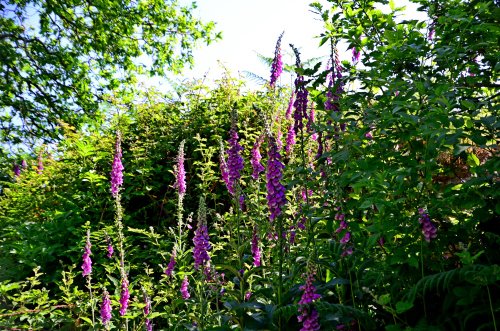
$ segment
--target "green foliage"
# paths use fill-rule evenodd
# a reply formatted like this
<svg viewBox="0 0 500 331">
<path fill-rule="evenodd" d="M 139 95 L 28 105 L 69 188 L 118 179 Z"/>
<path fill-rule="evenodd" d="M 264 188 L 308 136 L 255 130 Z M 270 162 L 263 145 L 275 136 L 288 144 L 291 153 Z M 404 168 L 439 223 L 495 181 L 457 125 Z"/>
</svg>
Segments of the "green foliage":
<svg viewBox="0 0 500 331">
<path fill-rule="evenodd" d="M 289 93 L 286 88 L 241 93 L 242 84 L 225 75 L 212 90 L 195 82 L 177 87 L 177 98 L 149 91 L 140 95 L 142 101 L 112 106 L 121 109 L 118 117 L 88 121 L 84 130 L 64 125 L 64 139 L 48 153 L 41 150 L 45 168 L 39 175 L 34 165 L 12 181 L 5 181 L 0 204 L 1 241 L 0 270 L 0 316 L 6 317 L 5 326 L 45 327 L 51 325 L 88 329 L 101 327 L 98 314 L 103 286 L 110 292 L 114 311 L 109 329 L 142 329 L 149 318 L 157 329 L 220 330 L 297 330 L 303 327 L 297 316 L 317 310 L 322 330 L 444 330 L 495 329 L 500 311 L 498 205 L 498 70 L 499 32 L 495 25 L 498 9 L 492 1 L 417 1 L 429 18 L 401 20 L 396 2 L 387 2 L 389 9 L 369 1 L 330 1 L 332 8 L 311 4 L 326 25 L 321 44 L 330 46 L 333 64 L 341 41 L 361 52 L 360 63 L 341 62 L 342 76 L 329 83 L 331 71 L 322 62 L 295 71 L 303 76 L 317 117 L 296 136 L 297 144 L 288 151 L 280 149 L 287 203 L 276 221 L 269 221 L 265 175 L 252 179 L 251 148 L 262 135 L 260 150 L 266 164 L 270 136 L 285 135 L 296 119 L 285 117 Z M 220 157 L 227 159 L 228 133 L 232 124 L 237 130 L 245 164 L 233 195 L 229 193 L 220 177 Z M 124 182 L 119 201 L 111 199 L 108 182 L 116 129 L 122 133 Z M 206 221 L 211 246 L 209 264 L 193 269 L 193 231 Z M 184 141 L 187 193 L 180 197 L 173 185 L 180 141 Z M 91 279 L 81 277 L 80 264 L 87 229 L 91 230 L 93 270 Z M 130 281 L 131 302 L 126 316 L 117 315 L 121 278 L 125 273 Z M 118 257 L 106 258 L 107 235 L 116 246 L 123 231 L 124 265 Z M 319 297 L 307 305 L 300 304 L 309 276 Z M 253 235 L 257 235 L 261 255 L 260 266 L 253 265 Z M 435 237 L 424 238 L 423 227 L 427 219 L 437 230 Z M 120 205 L 123 209 L 123 230 L 112 224 Z M 177 264 L 171 276 L 163 273 L 173 253 Z M 186 277 L 190 298 L 182 299 L 179 290 Z M 144 315 L 144 295 L 152 300 L 150 315 Z M 336 96 L 333 109 L 327 98 Z M 323 153 L 316 156 L 321 138 Z M 28 278 L 37 265 L 35 277 Z"/>
<path fill-rule="evenodd" d="M 33 143 L 36 138 L 48 139 L 59 137 L 60 132 L 58 126 L 60 121 L 74 125 L 84 123 L 88 117 L 93 117 L 103 102 L 111 102 L 116 91 L 128 91 L 135 88 L 137 74 L 158 75 L 162 76 L 167 72 L 179 72 L 184 66 L 193 64 L 192 50 L 200 40 L 209 43 L 221 36 L 214 31 L 214 22 L 204 23 L 193 17 L 191 11 L 194 5 L 182 6 L 176 1 L 67 1 L 9 1 L 0 3 L 0 56 L 3 60 L 0 70 L 2 78 L 0 82 L 0 104 L 1 114 L 0 141 L 12 143 Z M 144 57 L 150 58 L 151 64 L 146 66 Z"/>
</svg>

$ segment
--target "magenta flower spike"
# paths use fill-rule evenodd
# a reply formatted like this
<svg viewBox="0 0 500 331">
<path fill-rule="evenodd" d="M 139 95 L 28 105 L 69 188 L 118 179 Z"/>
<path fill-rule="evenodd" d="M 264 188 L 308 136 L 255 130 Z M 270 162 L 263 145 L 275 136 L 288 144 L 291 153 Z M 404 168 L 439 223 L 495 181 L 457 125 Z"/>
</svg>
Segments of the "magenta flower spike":
<svg viewBox="0 0 500 331">
<path fill-rule="evenodd" d="M 317 300 L 321 298 L 321 295 L 317 294 L 315 286 L 313 284 L 315 272 L 309 265 L 305 284 L 299 288 L 304 291 L 300 300 L 298 303 L 299 305 L 299 312 L 302 314 L 298 316 L 298 322 L 302 322 L 303 326 L 300 330 L 303 331 L 315 331 L 320 330 L 320 326 L 318 321 L 319 317 L 318 313 L 310 304 Z"/>
<path fill-rule="evenodd" d="M 294 115 L 294 130 L 296 135 L 302 132 L 304 126 L 303 121 L 304 118 L 308 118 L 307 110 L 308 100 L 308 92 L 305 86 L 306 84 L 302 75 L 298 75 L 295 80 L 295 94 L 296 98 L 294 102 L 294 106 L 295 110 Z M 296 58 L 296 66 L 301 69 L 302 65 L 300 59 L 300 54 L 297 48 L 290 44 L 295 54 Z"/>
<path fill-rule="evenodd" d="M 352 63 L 355 64 L 359 61 L 361 53 L 361 52 L 356 49 L 356 47 L 353 47 L 352 50 Z"/>
<path fill-rule="evenodd" d="M 283 69 L 283 65 L 281 51 L 281 42 L 284 32 L 283 31 L 279 37 L 276 44 L 275 53 L 271 68 L 271 72 L 270 85 L 271 88 L 274 88 L 277 81 L 277 80 L 281 74 Z"/>
<path fill-rule="evenodd" d="M 121 316 L 125 315 L 127 311 L 129 302 L 130 295 L 129 292 L 129 287 L 128 289 L 129 284 L 128 280 L 125 278 L 122 279 L 121 287 L 120 306 L 120 310 L 119 312 Z"/>
<path fill-rule="evenodd" d="M 143 308 L 143 312 L 146 317 L 145 324 L 146 328 L 146 331 L 152 331 L 153 329 L 153 325 L 152 321 L 148 318 L 147 317 L 150 314 L 151 310 L 151 302 L 145 291 L 143 290 L 144 291 L 143 295 L 144 297 L 145 307 Z"/>
<path fill-rule="evenodd" d="M 82 267 L 83 271 L 82 275 L 85 277 L 91 274 L 92 270 L 92 262 L 90 257 L 91 253 L 90 231 L 91 230 L 87 230 L 86 243 L 84 250 L 84 253 L 82 257 L 83 258 L 83 262 Z"/>
<path fill-rule="evenodd" d="M 123 172 L 124 168 L 122 164 L 121 136 L 119 131 L 117 131 L 115 146 L 115 152 L 113 161 L 112 166 L 112 170 L 110 174 L 111 176 L 111 190 L 112 196 L 116 198 L 119 192 L 120 187 L 123 183 Z"/>
<path fill-rule="evenodd" d="M 261 252 L 259 246 L 259 239 L 257 233 L 257 228 L 254 228 L 252 238 L 251 244 L 251 248 L 253 259 L 253 263 L 255 267 L 259 267 L 261 264 Z"/>
<path fill-rule="evenodd" d="M 185 142 L 184 140 L 180 143 L 177 160 L 177 164 L 175 168 L 176 181 L 174 185 L 174 187 L 178 189 L 178 192 L 179 196 L 184 196 L 186 192 L 186 174 L 184 164 L 185 157 L 184 154 L 184 148 Z"/>
<path fill-rule="evenodd" d="M 228 170 L 229 186 L 228 188 L 229 192 L 233 195 L 236 193 L 235 190 L 241 176 L 241 172 L 244 167 L 243 159 L 240 154 L 243 149 L 238 142 L 238 134 L 236 130 L 236 124 L 233 123 L 232 127 L 230 131 L 230 137 L 228 141 L 229 148 L 227 152 L 228 156 L 227 166 Z"/>
<path fill-rule="evenodd" d="M 294 127 L 295 126 L 291 124 L 288 130 L 287 135 L 285 149 L 285 153 L 288 155 L 290 155 L 293 150 L 293 147 L 296 143 L 296 135 Z"/>
<path fill-rule="evenodd" d="M 26 160 L 24 159 L 23 158 L 21 165 L 24 170 L 26 170 L 28 168 L 28 164 Z"/>
<path fill-rule="evenodd" d="M 252 176 L 253 179 L 256 180 L 259 178 L 259 174 L 265 170 L 264 166 L 259 162 L 262 158 L 262 157 L 260 153 L 260 147 L 262 142 L 262 138 L 260 136 L 256 142 L 255 142 L 251 152 L 252 157 L 251 159 L 251 163 L 253 171 Z"/>
<path fill-rule="evenodd" d="M 223 180 L 228 190 L 231 194 L 235 194 L 231 190 L 230 182 L 229 177 L 229 171 L 227 163 L 225 157 L 224 153 L 224 149 L 222 141 L 221 140 L 220 158 L 219 156 L 221 175 Z"/>
<path fill-rule="evenodd" d="M 275 138 L 271 136 L 269 138 L 267 171 L 266 176 L 267 181 L 266 185 L 267 191 L 267 199 L 270 216 L 270 221 L 273 222 L 281 213 L 282 207 L 286 204 L 285 187 L 281 183 L 281 181 L 283 174 L 284 165 L 280 161 L 281 157 L 277 149 Z"/>
<path fill-rule="evenodd" d="M 176 255 L 175 250 L 174 250 L 171 255 L 170 260 L 167 267 L 165 271 L 165 273 L 168 277 L 172 277 L 173 271 L 175 267 L 176 263 L 176 259 L 175 261 Z"/>
<path fill-rule="evenodd" d="M 292 115 L 293 107 L 295 100 L 295 91 L 293 91 L 290 98 L 288 107 L 286 111 L 285 118 L 288 120 L 290 120 Z"/>
<path fill-rule="evenodd" d="M 102 324 L 105 325 L 111 320 L 111 302 L 109 296 L 109 294 L 105 288 L 104 289 L 100 312 Z"/>
<path fill-rule="evenodd" d="M 114 252 L 113 246 L 110 244 L 108 244 L 107 251 L 107 256 L 108 258 L 112 258 L 112 256 Z"/>
<path fill-rule="evenodd" d="M 420 215 L 419 222 L 422 226 L 422 234 L 424 235 L 424 239 L 428 242 L 429 242 L 437 237 L 437 228 L 430 219 L 430 217 L 426 211 L 422 208 L 418 208 L 420 209 L 418 210 Z"/>
<path fill-rule="evenodd" d="M 37 169 L 37 173 L 40 174 L 42 173 L 44 169 L 42 157 L 42 156 L 41 152 L 38 156 L 38 162 Z"/>
<path fill-rule="evenodd" d="M 188 290 L 189 283 L 188 278 L 189 277 L 185 276 L 182 282 L 180 290 L 181 294 L 183 299 L 186 300 L 190 298 L 190 294 Z"/>
<path fill-rule="evenodd" d="M 18 164 L 16 163 L 14 163 L 13 166 L 13 172 L 15 177 L 19 177 L 21 173 L 21 170 Z"/>
<path fill-rule="evenodd" d="M 198 224 L 193 240 L 194 246 L 193 250 L 194 266 L 195 270 L 197 270 L 201 267 L 205 267 L 210 260 L 210 256 L 209 256 L 208 252 L 211 248 L 209 241 L 208 228 L 205 221 L 204 223 L 203 221 Z"/>
</svg>

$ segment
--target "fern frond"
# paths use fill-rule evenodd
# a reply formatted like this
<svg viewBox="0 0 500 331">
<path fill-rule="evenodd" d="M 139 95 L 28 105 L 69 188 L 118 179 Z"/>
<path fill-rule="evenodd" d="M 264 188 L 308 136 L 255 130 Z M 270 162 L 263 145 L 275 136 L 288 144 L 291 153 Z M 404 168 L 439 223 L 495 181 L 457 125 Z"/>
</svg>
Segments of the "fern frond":
<svg viewBox="0 0 500 331">
<path fill-rule="evenodd" d="M 268 84 L 268 80 L 254 73 L 247 71 L 243 71 L 243 73 L 247 79 L 248 79 L 255 82 L 256 83 L 264 85 L 264 84 Z"/>
<path fill-rule="evenodd" d="M 290 319 L 293 315 L 298 315 L 298 311 L 299 305 L 297 304 L 292 304 L 290 305 L 284 306 L 279 308 L 274 311 L 273 318 L 276 322 L 280 316 L 286 320 Z"/>
</svg>

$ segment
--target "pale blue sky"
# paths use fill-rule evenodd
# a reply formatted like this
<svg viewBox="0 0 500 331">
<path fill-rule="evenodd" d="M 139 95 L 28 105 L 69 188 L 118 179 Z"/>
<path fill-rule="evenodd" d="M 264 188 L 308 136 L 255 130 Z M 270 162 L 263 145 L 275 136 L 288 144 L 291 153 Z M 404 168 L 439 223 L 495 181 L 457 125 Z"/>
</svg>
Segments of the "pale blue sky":
<svg viewBox="0 0 500 331">
<path fill-rule="evenodd" d="M 296 60 L 291 56 L 285 56 L 291 53 L 290 42 L 300 49 L 302 61 L 315 57 L 328 56 L 330 48 L 326 45 L 318 49 L 319 39 L 314 37 L 319 35 L 324 31 L 323 22 L 318 15 L 311 12 L 310 4 L 313 0 L 198 0 L 194 16 L 203 20 L 216 22 L 217 30 L 222 32 L 223 39 L 210 45 L 201 45 L 194 51 L 195 63 L 193 70 L 186 70 L 177 79 L 181 81 L 185 79 L 201 78 L 208 72 L 206 84 L 221 77 L 223 72 L 218 60 L 236 77 L 246 71 L 252 72 L 269 80 L 270 68 L 258 58 L 257 53 L 269 57 L 273 56 L 277 37 L 284 31 L 282 46 L 285 61 L 292 63 Z M 416 12 L 417 5 L 404 0 L 395 0 L 396 7 L 407 6 L 405 13 L 406 18 L 412 18 L 425 19 L 425 14 Z M 351 53 L 342 43 L 339 47 L 340 56 L 343 61 L 351 58 Z M 291 83 L 290 76 L 283 75 L 280 81 L 284 84 Z M 325 0 L 314 0 L 327 8 L 333 4 Z M 180 0 L 180 4 L 190 4 L 192 0 Z M 248 87 L 255 87 L 258 85 L 250 83 Z"/>
<path fill-rule="evenodd" d="M 301 50 L 302 59 L 327 55 L 328 47 L 318 50 L 318 39 L 313 38 L 323 32 L 323 25 L 318 16 L 310 12 L 309 1 L 299 0 L 199 0 L 194 15 L 206 21 L 210 20 L 217 22 L 217 29 L 223 33 L 223 40 L 208 46 L 202 45 L 194 52 L 196 64 L 194 70 L 184 72 L 184 77 L 201 77 L 204 73 L 209 72 L 209 79 L 220 77 L 222 70 L 218 64 L 219 60 L 236 76 L 244 71 L 249 71 L 268 79 L 270 69 L 258 58 L 257 53 L 269 57 L 273 57 L 276 42 L 281 32 L 285 32 L 282 41 L 283 53 L 292 52 L 288 44 L 292 43 Z M 293 61 L 293 58 L 285 58 L 286 61 Z"/>
</svg>

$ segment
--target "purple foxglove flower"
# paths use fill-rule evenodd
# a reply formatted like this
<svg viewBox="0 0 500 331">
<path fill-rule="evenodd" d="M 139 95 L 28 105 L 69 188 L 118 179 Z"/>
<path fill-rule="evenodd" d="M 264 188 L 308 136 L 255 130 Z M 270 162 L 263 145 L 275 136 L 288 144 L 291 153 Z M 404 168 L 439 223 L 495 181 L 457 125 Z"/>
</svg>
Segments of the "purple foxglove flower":
<svg viewBox="0 0 500 331">
<path fill-rule="evenodd" d="M 345 220 L 345 214 L 341 213 L 336 213 L 335 217 L 335 221 L 336 220 L 342 221 Z"/>
<path fill-rule="evenodd" d="M 385 241 L 384 237 L 380 237 L 378 241 L 378 244 L 382 247 L 384 246 L 385 242 Z"/>
<path fill-rule="evenodd" d="M 290 120 L 292 115 L 293 107 L 295 100 L 295 91 L 293 91 L 290 98 L 288 107 L 286 111 L 285 118 L 288 120 Z"/>
<path fill-rule="evenodd" d="M 296 135 L 293 124 L 292 126 L 291 124 L 288 130 L 286 141 L 285 150 L 286 154 L 288 155 L 293 151 L 293 147 L 296 143 L 295 136 L 296 138 Z"/>
<path fill-rule="evenodd" d="M 85 246 L 84 253 L 82 257 L 83 258 L 83 262 L 82 267 L 83 271 L 82 275 L 85 277 L 91 274 L 92 270 L 92 262 L 90 257 L 91 253 L 90 231 L 91 230 L 87 230 L 86 244 Z"/>
<path fill-rule="evenodd" d="M 308 92 L 305 87 L 305 83 L 303 75 L 298 75 L 295 81 L 295 92 L 296 98 L 294 102 L 295 111 L 294 114 L 294 130 L 296 135 L 303 130 L 303 119 L 308 117 L 307 111 L 308 99 Z M 297 48 L 291 45 L 296 57 L 296 66 L 301 69 L 302 65 L 300 59 L 300 54 Z"/>
<path fill-rule="evenodd" d="M 259 174 L 265 170 L 264 166 L 259 162 L 262 158 L 262 157 L 259 150 L 262 142 L 262 138 L 260 136 L 259 139 L 255 142 L 251 152 L 252 157 L 251 159 L 251 163 L 253 170 L 252 177 L 255 181 L 259 178 Z"/>
<path fill-rule="evenodd" d="M 275 138 L 271 136 L 269 138 L 267 171 L 266 176 L 267 181 L 266 185 L 267 191 L 267 199 L 270 215 L 270 222 L 274 221 L 281 213 L 281 208 L 286 204 L 285 187 L 281 183 L 284 166 L 280 161 L 281 157 L 277 149 Z"/>
<path fill-rule="evenodd" d="M 308 117 L 307 111 L 308 99 L 308 92 L 305 87 L 304 76 L 298 76 L 295 81 L 296 99 L 294 103 L 295 110 L 294 115 L 294 130 L 296 135 L 303 130 L 303 119 Z"/>
<path fill-rule="evenodd" d="M 345 244 L 349 242 L 351 237 L 351 233 L 350 232 L 346 232 L 344 236 L 340 241 L 341 244 Z"/>
<path fill-rule="evenodd" d="M 23 159 L 21 165 L 23 169 L 27 169 L 28 167 L 27 161 Z"/>
<path fill-rule="evenodd" d="M 352 63 L 354 64 L 358 62 L 361 54 L 362 53 L 355 48 L 357 47 L 353 47 L 352 50 Z"/>
<path fill-rule="evenodd" d="M 13 172 L 15 177 L 19 177 L 21 172 L 21 170 L 18 164 L 14 163 L 13 166 Z"/>
<path fill-rule="evenodd" d="M 205 267 L 206 263 L 210 261 L 210 257 L 208 252 L 211 248 L 209 241 L 208 229 L 206 223 L 199 223 L 194 236 L 193 240 L 194 246 L 193 250 L 194 266 L 197 271 L 200 267 Z"/>
<path fill-rule="evenodd" d="M 184 148 L 185 142 L 184 140 L 180 143 L 177 160 L 177 164 L 175 168 L 176 182 L 175 181 L 174 187 L 178 189 L 178 192 L 179 196 L 183 196 L 186 192 L 186 180 L 185 176 L 186 176 L 184 165 Z"/>
<path fill-rule="evenodd" d="M 320 299 L 321 295 L 317 294 L 315 286 L 313 284 L 315 272 L 309 265 L 305 284 L 299 288 L 304 291 L 300 300 L 298 303 L 300 306 L 298 311 L 302 314 L 298 316 L 298 321 L 303 323 L 301 330 L 313 330 L 315 331 L 320 329 L 318 320 L 319 316 L 316 310 L 308 306 L 316 300 Z"/>
<path fill-rule="evenodd" d="M 38 160 L 37 171 L 38 174 L 41 174 L 44 169 L 42 157 L 41 152 L 38 156 Z"/>
<path fill-rule="evenodd" d="M 319 132 L 318 135 L 317 141 L 318 145 L 318 147 L 316 155 L 316 159 L 319 159 L 323 154 L 324 149 L 323 140 L 323 132 Z"/>
<path fill-rule="evenodd" d="M 194 264 L 195 270 L 198 270 L 200 266 L 203 267 L 203 270 L 208 277 L 209 271 L 209 265 L 210 257 L 208 253 L 210 251 L 211 247 L 209 239 L 208 229 L 206 219 L 206 209 L 204 197 L 200 197 L 199 204 L 197 226 L 193 239 L 194 246 L 193 251 Z"/>
<path fill-rule="evenodd" d="M 419 223 L 422 224 L 422 234 L 423 234 L 426 241 L 429 242 L 433 239 L 437 237 L 437 228 L 432 222 L 430 219 L 429 215 L 425 211 L 423 208 L 419 208 L 419 215 L 420 213 Z"/>
<path fill-rule="evenodd" d="M 270 87 L 274 89 L 277 80 L 281 74 L 283 69 L 282 57 L 281 52 L 281 41 L 283 34 L 283 32 L 279 37 L 276 44 L 275 53 L 271 68 Z"/>
<path fill-rule="evenodd" d="M 105 325 L 111 320 L 111 302 L 109 296 L 109 294 L 106 289 L 104 289 L 101 306 L 100 312 L 102 324 Z"/>
<path fill-rule="evenodd" d="M 247 291 L 245 294 L 245 301 L 249 301 L 250 297 L 251 297 L 252 293 L 251 291 Z"/>
<path fill-rule="evenodd" d="M 289 240 L 290 244 L 294 244 L 295 243 L 295 239 L 296 235 L 295 226 L 291 225 L 293 226 L 290 226 L 290 238 Z"/>
<path fill-rule="evenodd" d="M 302 216 L 299 220 L 297 224 L 297 227 L 301 230 L 303 230 L 307 227 L 305 226 L 306 220 L 307 220 L 305 216 Z"/>
<path fill-rule="evenodd" d="M 168 277 L 172 277 L 172 274 L 176 264 L 176 259 L 175 261 L 176 255 L 175 251 L 173 251 L 171 255 L 170 260 L 167 267 L 165 271 L 165 273 Z"/>
<path fill-rule="evenodd" d="M 253 257 L 253 263 L 255 267 L 259 267 L 261 264 L 261 252 L 259 246 L 259 239 L 257 233 L 257 228 L 254 228 L 252 238 L 251 245 L 251 249 Z"/>
<path fill-rule="evenodd" d="M 246 202 L 245 195 L 243 194 L 241 194 L 239 198 L 239 206 L 241 211 L 245 212 L 246 210 L 246 204 L 245 200 Z"/>
<path fill-rule="evenodd" d="M 276 140 L 278 151 L 281 151 L 283 147 L 283 141 L 282 143 L 283 135 L 283 134 L 281 130 L 281 127 L 278 127 Z"/>
<path fill-rule="evenodd" d="M 188 290 L 189 283 L 188 278 L 189 277 L 185 276 L 182 282 L 180 290 L 181 294 L 183 299 L 186 300 L 190 298 L 190 294 Z"/>
<path fill-rule="evenodd" d="M 124 168 L 121 160 L 122 156 L 121 143 L 121 137 L 120 132 L 117 132 L 115 147 L 115 153 L 112 165 L 111 178 L 111 190 L 112 196 L 116 198 L 118 194 L 120 187 L 123 183 L 123 172 Z"/>
<path fill-rule="evenodd" d="M 151 308 L 151 302 L 145 291 L 143 289 L 143 294 L 145 305 L 144 309 L 143 307 L 143 312 L 146 317 L 150 314 Z M 152 321 L 148 318 L 147 317 L 145 321 L 146 331 L 152 331 L 152 327 L 153 327 Z"/>
<path fill-rule="evenodd" d="M 222 178 L 225 183 L 228 190 L 231 194 L 234 194 L 230 185 L 229 176 L 229 172 L 227 164 L 223 153 L 223 149 L 221 149 L 220 160 L 220 167 Z"/>
<path fill-rule="evenodd" d="M 114 252 L 113 246 L 110 244 L 112 243 L 108 244 L 107 251 L 107 256 L 108 258 L 112 258 L 112 256 Z"/>
<path fill-rule="evenodd" d="M 347 257 L 345 256 L 352 255 L 353 253 L 353 247 L 344 248 L 346 247 L 344 247 L 342 252 L 341 257 Z"/>
<path fill-rule="evenodd" d="M 314 104 L 311 104 L 310 110 L 307 119 L 308 119 L 307 124 L 307 129 L 309 133 L 313 132 L 313 125 L 315 121 L 315 113 Z M 316 140 L 314 137 L 313 140 Z"/>
<path fill-rule="evenodd" d="M 435 29 L 436 21 L 434 21 L 430 24 L 427 37 L 428 40 L 433 40 L 435 32 Z"/>
<path fill-rule="evenodd" d="M 244 169 L 243 159 L 240 154 L 243 149 L 238 142 L 238 135 L 234 124 L 230 131 L 230 137 L 228 141 L 229 148 L 227 152 L 228 156 L 227 166 L 228 166 L 229 187 L 228 188 L 229 192 L 233 195 L 236 193 L 235 190 L 241 176 L 240 172 Z"/>
<path fill-rule="evenodd" d="M 299 321 L 303 323 L 303 327 L 299 330 L 302 331 L 316 331 L 320 330 L 319 318 L 319 314 L 316 309 L 312 308 L 311 308 L 310 312 L 308 311 L 304 308 L 302 308 L 302 315 L 298 317 L 300 318 Z"/>
<path fill-rule="evenodd" d="M 321 295 L 317 294 L 315 286 L 313 284 L 314 280 L 315 272 L 311 270 L 309 270 L 307 274 L 306 281 L 304 285 L 300 286 L 299 290 L 300 289 L 304 291 L 299 302 L 297 303 L 300 305 L 307 305 L 320 298 L 321 298 Z"/>
<path fill-rule="evenodd" d="M 119 312 L 121 316 L 125 315 L 127 311 L 130 297 L 129 290 L 128 288 L 129 284 L 128 280 L 125 278 L 122 279 L 121 287 L 120 306 L 120 310 Z"/>
<path fill-rule="evenodd" d="M 370 140 L 374 139 L 373 138 L 372 133 L 371 131 L 367 131 L 369 132 L 365 133 L 365 138 L 369 139 Z"/>
<path fill-rule="evenodd" d="M 336 229 L 335 233 L 339 233 L 345 229 L 347 229 L 347 222 L 344 220 L 343 219 L 340 223 L 339 227 Z"/>
</svg>

